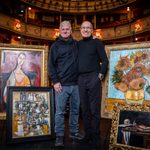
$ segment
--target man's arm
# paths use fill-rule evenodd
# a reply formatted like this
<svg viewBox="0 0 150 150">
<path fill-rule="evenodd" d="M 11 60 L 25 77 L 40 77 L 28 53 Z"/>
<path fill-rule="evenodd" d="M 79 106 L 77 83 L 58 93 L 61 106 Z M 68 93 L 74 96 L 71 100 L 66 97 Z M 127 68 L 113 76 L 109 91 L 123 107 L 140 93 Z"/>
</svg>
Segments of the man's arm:
<svg viewBox="0 0 150 150">
<path fill-rule="evenodd" d="M 59 79 L 57 73 L 57 54 L 58 56 L 57 51 L 54 45 L 53 44 L 50 50 L 49 50 L 48 65 L 48 72 L 50 76 L 53 83 L 54 84 L 59 82 Z"/>
<path fill-rule="evenodd" d="M 104 46 L 100 40 L 98 40 L 97 43 L 98 54 L 101 62 L 99 63 L 101 63 L 100 78 L 103 79 L 107 71 L 109 61 L 105 50 Z"/>
</svg>

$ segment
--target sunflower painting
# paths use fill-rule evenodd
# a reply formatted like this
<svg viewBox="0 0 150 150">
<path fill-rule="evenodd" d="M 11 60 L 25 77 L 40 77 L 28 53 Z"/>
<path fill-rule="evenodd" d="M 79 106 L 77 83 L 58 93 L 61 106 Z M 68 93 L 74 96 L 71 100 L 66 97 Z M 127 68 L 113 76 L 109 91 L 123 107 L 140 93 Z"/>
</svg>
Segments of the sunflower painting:
<svg viewBox="0 0 150 150">
<path fill-rule="evenodd" d="M 121 44 L 107 45 L 105 47 L 109 61 L 109 66 L 107 74 L 105 79 L 103 83 L 102 81 L 103 87 L 102 92 L 101 113 L 101 117 L 106 118 L 112 118 L 112 114 L 114 105 L 118 103 L 125 105 L 129 104 L 130 105 L 135 105 L 139 104 L 150 105 L 150 42 L 148 41 L 146 42 L 138 42 Z"/>
<path fill-rule="evenodd" d="M 110 70 L 108 86 L 108 98 L 115 98 L 119 99 L 126 100 L 127 103 L 138 103 L 142 104 L 144 100 L 150 100 L 150 48 L 139 48 L 137 49 L 110 51 Z"/>
</svg>

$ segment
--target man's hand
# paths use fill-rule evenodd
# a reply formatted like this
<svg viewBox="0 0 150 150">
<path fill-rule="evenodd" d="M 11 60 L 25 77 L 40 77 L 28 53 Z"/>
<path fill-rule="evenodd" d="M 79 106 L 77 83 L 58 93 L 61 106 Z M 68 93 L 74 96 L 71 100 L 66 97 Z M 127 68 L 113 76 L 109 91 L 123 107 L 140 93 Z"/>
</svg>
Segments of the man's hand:
<svg viewBox="0 0 150 150">
<path fill-rule="evenodd" d="M 99 73 L 98 78 L 101 80 L 103 80 L 104 76 L 103 74 Z"/>
<path fill-rule="evenodd" d="M 59 93 L 62 91 L 62 87 L 60 82 L 56 83 L 55 82 L 54 87 L 55 91 Z"/>
</svg>

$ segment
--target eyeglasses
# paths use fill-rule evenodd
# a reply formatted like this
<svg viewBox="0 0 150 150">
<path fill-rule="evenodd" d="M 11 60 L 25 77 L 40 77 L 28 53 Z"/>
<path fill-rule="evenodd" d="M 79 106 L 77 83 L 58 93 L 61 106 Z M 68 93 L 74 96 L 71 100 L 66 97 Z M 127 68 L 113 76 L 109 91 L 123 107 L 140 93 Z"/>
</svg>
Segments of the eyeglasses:
<svg viewBox="0 0 150 150">
<path fill-rule="evenodd" d="M 81 27 L 81 29 L 85 30 L 85 29 L 89 30 L 93 28 L 90 27 Z"/>
</svg>

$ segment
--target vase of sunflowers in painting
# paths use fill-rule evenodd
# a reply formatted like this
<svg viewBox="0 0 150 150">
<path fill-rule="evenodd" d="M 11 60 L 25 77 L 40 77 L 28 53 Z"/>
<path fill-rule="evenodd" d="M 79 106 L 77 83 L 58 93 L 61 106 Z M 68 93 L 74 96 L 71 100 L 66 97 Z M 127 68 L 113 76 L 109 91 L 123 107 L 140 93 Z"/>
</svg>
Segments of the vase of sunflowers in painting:
<svg viewBox="0 0 150 150">
<path fill-rule="evenodd" d="M 120 58 L 117 63 L 115 67 L 115 69 L 113 73 L 112 80 L 114 87 L 124 93 L 124 96 L 128 104 L 129 103 L 137 103 L 142 104 L 144 100 L 144 92 L 148 92 L 150 95 L 150 86 L 149 82 L 150 78 L 150 51 L 146 50 L 142 51 L 138 50 L 136 52 L 129 56 L 129 55 L 124 56 L 120 56 Z"/>
</svg>

